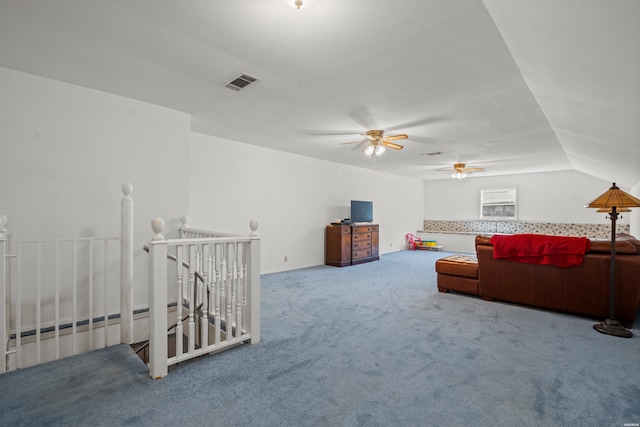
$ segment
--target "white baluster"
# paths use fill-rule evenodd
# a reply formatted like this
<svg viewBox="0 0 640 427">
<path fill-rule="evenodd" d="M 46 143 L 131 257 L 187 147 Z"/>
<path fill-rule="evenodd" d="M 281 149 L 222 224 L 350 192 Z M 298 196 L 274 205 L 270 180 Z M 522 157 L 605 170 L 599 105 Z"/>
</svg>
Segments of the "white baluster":
<svg viewBox="0 0 640 427">
<path fill-rule="evenodd" d="M 194 274 L 197 273 L 202 276 L 202 256 L 201 245 L 198 245 L 195 252 L 195 259 Z M 197 285 L 196 302 L 196 307 L 202 305 L 202 288 L 203 284 L 201 280 L 197 280 L 198 286 Z"/>
<path fill-rule="evenodd" d="M 222 281 L 221 282 L 221 292 L 220 309 L 221 323 L 224 322 L 225 324 L 225 333 L 228 334 L 228 320 L 226 314 L 226 308 L 228 296 L 228 287 L 227 264 L 225 248 L 224 243 L 220 245 L 221 254 L 220 269 Z M 227 339 L 225 336 L 225 340 Z"/>
<path fill-rule="evenodd" d="M 233 259 L 231 268 L 233 277 L 232 278 L 231 287 L 232 285 L 231 309 L 231 315 L 230 322 L 236 321 L 236 309 L 238 298 L 238 277 L 237 272 L 236 261 Z M 235 336 L 238 337 L 237 321 L 234 329 L 236 330 Z"/>
<path fill-rule="evenodd" d="M 248 274 L 248 262 L 250 255 L 250 242 L 243 242 L 242 245 L 242 305 L 242 318 L 243 334 L 248 332 L 247 328 L 249 324 L 250 315 L 250 311 L 247 307 L 248 297 L 248 288 L 250 280 Z"/>
<path fill-rule="evenodd" d="M 245 306 L 247 305 L 247 284 L 248 280 L 247 273 L 247 263 L 243 264 L 243 296 L 242 305 Z"/>
<path fill-rule="evenodd" d="M 179 244 L 176 248 L 176 252 L 177 292 L 176 322 L 175 338 L 176 352 L 176 357 L 182 356 L 183 352 L 183 341 L 182 337 L 183 335 L 182 312 L 184 293 L 183 272 L 184 274 L 183 259 L 183 246 Z"/>
<path fill-rule="evenodd" d="M 220 257 L 219 250 L 220 244 L 215 245 L 217 251 L 216 251 L 218 262 L 214 260 L 215 274 L 215 286 L 214 290 L 215 292 L 214 299 L 215 297 L 214 318 L 215 325 L 214 336 L 214 344 L 219 344 L 221 335 L 221 315 L 220 311 L 221 303 L 221 290 L 222 286 L 221 277 L 222 274 L 219 265 L 220 261 Z"/>
<path fill-rule="evenodd" d="M 226 290 L 227 272 L 226 261 L 224 252 L 222 250 L 221 256 L 222 258 L 220 262 L 220 266 L 221 278 L 223 286 L 222 285 L 221 292 L 221 297 L 224 298 L 226 297 Z M 221 246 L 222 248 L 225 246 Z"/>
<path fill-rule="evenodd" d="M 16 335 L 16 368 L 20 369 L 22 366 L 21 358 L 22 354 L 21 340 L 22 324 L 22 256 L 22 244 L 18 243 L 16 248 L 17 264 L 17 269 L 16 273 L 17 277 L 16 296 L 16 329 L 15 327 Z"/>
<path fill-rule="evenodd" d="M 188 329 L 189 333 L 188 340 L 188 353 L 193 353 L 195 350 L 195 321 L 194 317 L 195 303 L 195 295 L 196 290 L 194 281 L 195 277 L 195 249 L 194 245 L 189 245 L 188 249 L 189 251 L 189 291 L 190 295 L 188 309 L 189 309 L 188 322 Z"/>
<path fill-rule="evenodd" d="M 10 318 L 9 306 L 7 303 L 8 292 L 6 279 L 7 273 L 5 268 L 7 264 L 5 260 L 9 250 L 7 239 L 7 230 L 5 227 L 8 218 L 4 215 L 0 215 L 0 340 L 2 347 L 0 350 L 0 375 L 7 371 L 5 343 L 8 342 L 7 332 Z"/>
<path fill-rule="evenodd" d="M 236 337 L 239 338 L 242 334 L 242 289 L 241 285 L 242 279 L 242 266 L 239 261 L 242 244 L 235 243 L 236 261 L 236 288 L 237 286 L 236 294 Z"/>
<path fill-rule="evenodd" d="M 214 318 L 214 338 L 215 336 L 215 330 L 216 326 L 215 321 L 215 258 L 213 254 L 215 250 L 215 246 L 210 244 L 210 251 L 208 257 L 208 262 L 207 285 L 209 300 L 209 312 Z"/>
<path fill-rule="evenodd" d="M 201 273 L 203 280 L 199 285 L 201 294 L 200 298 L 202 306 L 201 308 L 200 347 L 203 348 L 208 346 L 208 297 L 207 293 L 208 285 L 208 272 L 203 267 L 203 259 L 208 259 L 209 251 L 209 245 L 205 244 L 202 249 L 199 260 L 198 270 Z"/>
<path fill-rule="evenodd" d="M 226 275 L 227 279 L 226 284 L 226 298 L 225 303 L 226 311 L 225 315 L 226 327 L 226 341 L 231 341 L 233 337 L 233 318 L 232 314 L 233 300 L 233 272 L 232 263 L 231 259 L 227 260 L 227 270 Z M 227 246 L 226 251 L 226 257 L 231 258 L 231 250 L 230 252 Z"/>
</svg>

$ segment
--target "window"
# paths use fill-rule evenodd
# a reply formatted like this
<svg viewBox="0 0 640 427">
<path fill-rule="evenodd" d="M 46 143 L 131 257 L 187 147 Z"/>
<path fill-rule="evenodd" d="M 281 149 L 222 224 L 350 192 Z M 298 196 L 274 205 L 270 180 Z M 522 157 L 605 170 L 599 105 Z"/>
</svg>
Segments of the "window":
<svg viewBox="0 0 640 427">
<path fill-rule="evenodd" d="M 481 212 L 480 214 L 482 219 L 517 219 L 516 188 L 502 188 L 500 189 L 485 189 L 481 190 Z"/>
</svg>

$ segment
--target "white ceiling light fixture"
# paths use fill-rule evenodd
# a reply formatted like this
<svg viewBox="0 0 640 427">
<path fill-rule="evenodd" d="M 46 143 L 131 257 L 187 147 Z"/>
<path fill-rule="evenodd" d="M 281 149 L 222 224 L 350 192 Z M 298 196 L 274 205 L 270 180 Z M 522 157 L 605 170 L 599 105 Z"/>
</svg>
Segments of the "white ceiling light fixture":
<svg viewBox="0 0 640 427">
<path fill-rule="evenodd" d="M 368 145 L 363 149 L 363 153 L 366 155 L 370 157 L 374 154 L 375 148 L 373 145 Z"/>
<path fill-rule="evenodd" d="M 315 0 L 286 0 L 286 2 L 290 7 L 298 9 L 303 9 L 309 6 L 314 3 Z"/>
<path fill-rule="evenodd" d="M 453 173 L 452 176 L 455 179 L 462 179 L 466 178 L 467 174 L 463 172 L 457 171 Z"/>
<path fill-rule="evenodd" d="M 378 157 L 382 155 L 386 150 L 386 147 L 385 147 L 377 141 L 366 141 L 369 143 L 362 150 L 362 151 L 366 156 L 371 157 L 373 156 Z"/>
</svg>

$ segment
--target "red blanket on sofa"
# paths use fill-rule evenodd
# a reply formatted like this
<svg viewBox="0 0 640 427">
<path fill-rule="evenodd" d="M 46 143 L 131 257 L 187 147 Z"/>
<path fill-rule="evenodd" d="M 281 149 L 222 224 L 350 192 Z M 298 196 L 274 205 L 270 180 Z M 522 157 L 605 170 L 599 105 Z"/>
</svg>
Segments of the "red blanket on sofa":
<svg viewBox="0 0 640 427">
<path fill-rule="evenodd" d="M 543 264 L 564 267 L 581 266 L 585 252 L 590 249 L 590 240 L 584 237 L 572 237 L 529 234 L 520 234 L 516 235 L 494 235 L 491 240 L 493 247 L 493 259 L 503 259 L 532 264 Z"/>
</svg>

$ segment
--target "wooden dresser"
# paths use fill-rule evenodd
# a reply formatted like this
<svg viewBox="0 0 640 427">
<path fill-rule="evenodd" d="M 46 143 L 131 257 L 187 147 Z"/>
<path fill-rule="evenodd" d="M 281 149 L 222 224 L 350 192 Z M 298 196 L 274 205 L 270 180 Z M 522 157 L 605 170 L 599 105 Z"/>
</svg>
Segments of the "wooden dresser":
<svg viewBox="0 0 640 427">
<path fill-rule="evenodd" d="M 325 233 L 325 264 L 340 267 L 379 260 L 379 225 L 375 224 L 368 224 L 364 225 L 327 225 Z"/>
</svg>

